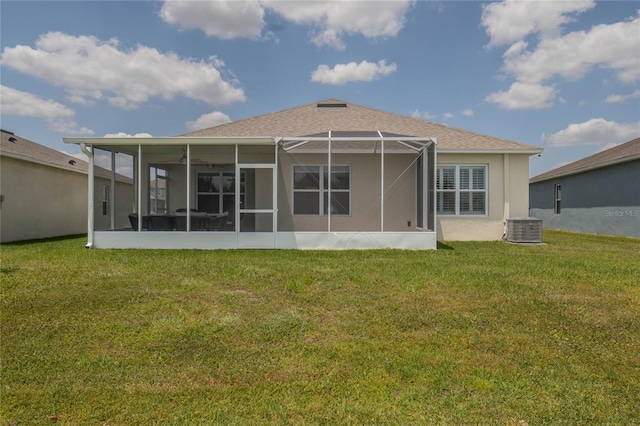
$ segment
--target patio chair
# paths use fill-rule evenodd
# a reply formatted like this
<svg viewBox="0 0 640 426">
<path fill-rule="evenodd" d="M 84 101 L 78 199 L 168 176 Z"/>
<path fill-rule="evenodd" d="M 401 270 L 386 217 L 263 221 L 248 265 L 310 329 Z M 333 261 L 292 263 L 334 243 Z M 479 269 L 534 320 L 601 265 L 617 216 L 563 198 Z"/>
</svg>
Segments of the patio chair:
<svg viewBox="0 0 640 426">
<path fill-rule="evenodd" d="M 206 222 L 207 218 L 206 213 L 198 212 L 192 208 L 191 216 L 190 225 L 190 230 L 193 231 L 206 230 Z M 178 209 L 174 218 L 176 231 L 186 231 L 187 227 L 187 218 L 186 211 L 182 212 L 178 211 Z"/>
<path fill-rule="evenodd" d="M 176 215 L 174 218 L 176 231 L 186 231 L 187 218 L 186 213 L 183 215 Z"/>
<path fill-rule="evenodd" d="M 215 226 L 214 230 L 219 231 L 224 231 L 228 220 L 229 214 L 228 210 L 227 211 L 222 213 L 222 214 L 213 220 L 215 220 Z"/>
<path fill-rule="evenodd" d="M 155 215 L 149 216 L 149 231 L 171 231 L 175 228 L 174 217 L 170 216 L 162 215 Z"/>
<path fill-rule="evenodd" d="M 136 213 L 129 213 L 128 216 L 132 230 L 137 232 L 138 228 L 138 214 Z M 143 216 L 142 219 L 142 229 L 148 229 L 148 216 Z"/>
</svg>

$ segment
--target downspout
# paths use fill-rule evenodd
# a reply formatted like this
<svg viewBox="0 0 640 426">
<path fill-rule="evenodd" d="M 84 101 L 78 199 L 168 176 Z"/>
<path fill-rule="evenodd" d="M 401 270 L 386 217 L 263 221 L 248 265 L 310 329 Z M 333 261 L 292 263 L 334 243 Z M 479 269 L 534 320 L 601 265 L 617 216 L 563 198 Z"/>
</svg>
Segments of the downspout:
<svg viewBox="0 0 640 426">
<path fill-rule="evenodd" d="M 278 248 L 278 241 L 277 237 L 278 231 L 278 181 L 279 159 L 279 144 L 277 139 L 274 139 L 275 145 L 274 143 L 275 167 L 273 173 L 273 198 L 272 202 L 274 211 L 272 220 L 273 222 L 272 227 L 274 230 L 274 247 Z"/>
<path fill-rule="evenodd" d="M 433 173 L 431 177 L 432 181 L 430 185 L 430 189 L 433 193 L 433 197 L 431 200 L 431 207 L 433 214 L 433 230 L 436 234 L 436 240 L 437 238 L 437 189 L 436 185 L 437 181 L 438 166 L 437 153 L 437 138 L 433 137 L 435 138 L 431 138 L 433 142 Z"/>
<path fill-rule="evenodd" d="M 331 130 L 329 130 L 328 135 L 328 176 L 327 180 L 328 184 L 328 191 L 327 204 L 328 202 L 327 211 L 327 232 L 331 232 L 331 195 L 332 160 L 332 152 L 331 154 L 332 147 L 331 134 Z"/>
<path fill-rule="evenodd" d="M 142 206 L 142 145 L 140 144 L 138 145 L 137 172 L 137 180 L 138 182 L 137 189 L 138 227 L 138 232 L 142 232 L 143 223 Z M 147 215 L 148 213 L 148 201 L 147 203 Z M 147 185 L 148 187 L 148 180 Z"/>
<path fill-rule="evenodd" d="M 503 203 L 504 203 L 503 210 L 503 215 L 504 229 L 502 237 L 503 240 L 506 239 L 507 229 L 507 221 L 510 217 L 510 158 L 508 154 L 503 154 L 503 198 L 504 196 Z"/>
<path fill-rule="evenodd" d="M 186 171 L 187 176 L 186 189 L 187 192 L 186 197 L 187 210 L 186 225 L 186 231 L 189 232 L 191 231 L 191 187 L 190 182 L 191 184 L 191 161 L 190 144 L 186 144 L 186 154 L 187 158 Z"/>
<path fill-rule="evenodd" d="M 381 180 L 380 197 L 381 201 L 380 218 L 380 232 L 384 232 L 384 187 L 385 181 L 384 183 L 385 160 L 385 142 L 382 133 L 378 130 L 378 135 L 380 136 L 381 146 L 381 177 L 380 182 Z"/>
<path fill-rule="evenodd" d="M 108 203 L 110 219 L 111 230 L 115 230 L 115 203 L 116 169 L 116 154 L 113 150 L 111 153 L 111 186 L 109 192 L 109 203 Z"/>
<path fill-rule="evenodd" d="M 88 205 L 88 223 L 87 236 L 88 240 L 85 246 L 88 249 L 93 248 L 94 244 L 93 242 L 94 226 L 94 157 L 92 151 L 87 148 L 85 143 L 81 143 L 80 146 L 81 151 L 88 157 Z"/>
<path fill-rule="evenodd" d="M 239 146 L 236 142 L 235 147 L 235 207 L 235 211 L 234 213 L 235 217 L 234 222 L 235 226 L 236 248 L 240 247 L 239 246 L 240 222 L 240 210 L 243 206 L 241 205 L 240 188 L 240 179 L 239 154 Z"/>
</svg>

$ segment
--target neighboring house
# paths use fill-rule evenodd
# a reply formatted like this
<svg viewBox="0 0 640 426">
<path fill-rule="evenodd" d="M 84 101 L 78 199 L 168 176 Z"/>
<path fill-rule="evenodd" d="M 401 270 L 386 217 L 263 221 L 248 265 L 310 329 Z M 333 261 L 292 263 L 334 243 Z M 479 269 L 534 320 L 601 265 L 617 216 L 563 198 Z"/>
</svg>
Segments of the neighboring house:
<svg viewBox="0 0 640 426">
<path fill-rule="evenodd" d="M 530 215 L 542 219 L 545 227 L 587 233 L 627 236 L 640 238 L 640 137 L 625 143 L 534 177 L 530 179 Z"/>
<path fill-rule="evenodd" d="M 88 168 L 87 162 L 28 140 L 8 131 L 1 130 L 0 166 L 0 242 L 6 242 L 45 238 L 82 233 L 87 232 Z M 115 180 L 111 181 L 111 173 L 107 170 L 95 167 L 94 192 L 100 196 L 96 201 L 93 214 L 97 225 L 102 228 L 110 226 L 112 217 L 116 226 L 128 226 L 127 214 L 131 208 L 133 197 L 132 180 L 123 176 L 115 175 Z M 115 182 L 115 192 L 119 195 L 113 204 L 112 182 Z"/>
<path fill-rule="evenodd" d="M 80 144 L 91 160 L 91 150 L 96 149 L 130 154 L 135 171 L 136 203 L 130 215 L 131 229 L 127 232 L 96 227 L 89 237 L 89 247 L 152 248 L 310 248 L 329 249 L 352 248 L 436 248 L 436 240 L 498 240 L 502 237 L 506 218 L 528 215 L 528 189 L 529 157 L 543 151 L 539 148 L 333 99 L 220 125 L 175 137 L 123 138 L 65 138 L 65 142 Z M 155 195 L 163 187 L 152 182 L 163 180 L 166 214 L 154 214 Z"/>
</svg>

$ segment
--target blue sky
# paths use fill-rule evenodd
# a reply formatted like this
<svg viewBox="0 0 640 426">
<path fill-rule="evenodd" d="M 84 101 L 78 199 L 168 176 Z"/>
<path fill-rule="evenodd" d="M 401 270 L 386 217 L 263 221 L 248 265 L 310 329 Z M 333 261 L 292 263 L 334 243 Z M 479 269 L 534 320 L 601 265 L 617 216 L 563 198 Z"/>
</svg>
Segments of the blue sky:
<svg viewBox="0 0 640 426">
<path fill-rule="evenodd" d="M 1 1 L 1 127 L 46 146 L 76 154 L 78 148 L 63 144 L 62 136 L 148 135 L 168 136 L 329 98 L 334 98 L 546 148 L 542 156 L 531 158 L 531 176 L 640 136 L 640 5 L 634 1 L 416 1 L 339 1 L 327 2 L 266 0 L 246 1 Z"/>
</svg>

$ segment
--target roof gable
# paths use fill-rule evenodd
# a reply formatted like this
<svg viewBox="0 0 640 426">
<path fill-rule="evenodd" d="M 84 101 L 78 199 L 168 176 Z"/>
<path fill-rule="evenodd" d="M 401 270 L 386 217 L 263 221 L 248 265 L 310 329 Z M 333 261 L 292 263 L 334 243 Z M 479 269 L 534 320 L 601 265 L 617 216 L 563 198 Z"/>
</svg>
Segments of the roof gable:
<svg viewBox="0 0 640 426">
<path fill-rule="evenodd" d="M 632 140 L 609 149 L 584 158 L 533 177 L 530 180 L 531 183 L 583 172 L 595 169 L 634 160 L 640 159 L 640 137 Z"/>
<path fill-rule="evenodd" d="M 507 150 L 531 152 L 541 152 L 540 148 L 503 139 L 480 134 L 444 125 L 351 103 L 336 99 L 325 100 L 220 125 L 180 135 L 192 137 L 294 137 L 332 132 L 363 132 L 380 131 L 384 133 L 423 137 L 436 137 L 439 151 Z"/>
</svg>

